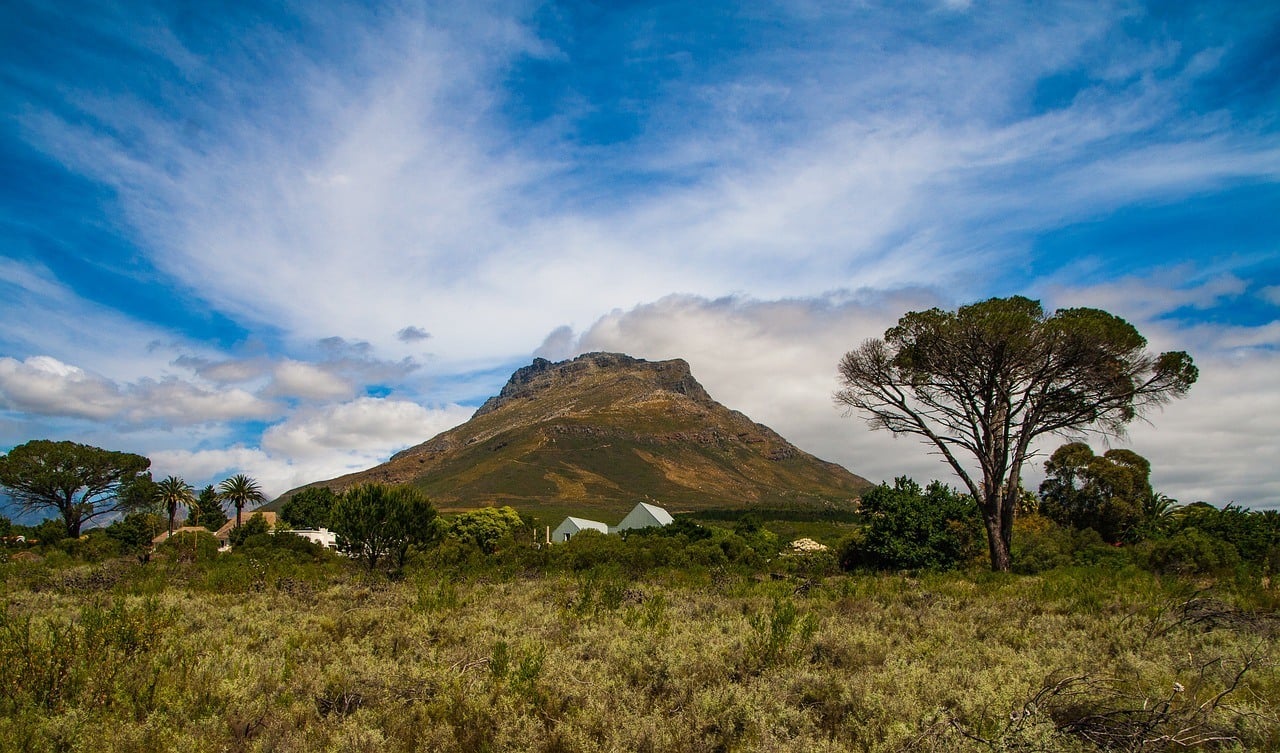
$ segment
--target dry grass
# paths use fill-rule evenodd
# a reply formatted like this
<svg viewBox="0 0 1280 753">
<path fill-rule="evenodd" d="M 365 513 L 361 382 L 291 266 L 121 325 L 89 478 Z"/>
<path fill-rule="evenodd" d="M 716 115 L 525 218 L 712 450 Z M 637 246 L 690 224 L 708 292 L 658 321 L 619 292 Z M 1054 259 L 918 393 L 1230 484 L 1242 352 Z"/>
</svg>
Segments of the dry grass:
<svg viewBox="0 0 1280 753">
<path fill-rule="evenodd" d="M 1275 632 L 1253 629 L 1274 614 L 1274 595 L 1256 585 L 1219 585 L 1211 594 L 1136 571 L 1066 570 L 1035 576 L 833 576 L 817 581 L 721 573 L 657 572 L 642 578 L 596 573 L 477 578 L 419 570 L 396 582 L 333 563 L 312 565 L 224 558 L 214 563 L 80 566 L 3 565 L 5 602 L 0 632 L 0 749 L 43 751 L 863 751 L 1280 749 Z"/>
</svg>

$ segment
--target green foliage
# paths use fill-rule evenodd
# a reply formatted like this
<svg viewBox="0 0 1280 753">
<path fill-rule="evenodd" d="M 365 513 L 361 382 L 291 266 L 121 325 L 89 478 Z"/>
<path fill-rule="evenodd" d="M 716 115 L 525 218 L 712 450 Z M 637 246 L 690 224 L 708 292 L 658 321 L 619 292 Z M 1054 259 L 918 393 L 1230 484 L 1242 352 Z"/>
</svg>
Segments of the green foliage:
<svg viewBox="0 0 1280 753">
<path fill-rule="evenodd" d="M 131 552 L 125 552 L 118 541 L 109 535 L 106 529 L 96 528 L 90 530 L 77 539 L 65 538 L 57 542 L 58 548 L 77 560 L 88 562 L 99 562 Z"/>
<path fill-rule="evenodd" d="M 251 536 L 269 535 L 270 527 L 262 513 L 255 513 L 240 525 L 232 529 L 229 533 L 229 542 L 234 547 L 242 546 Z"/>
<path fill-rule="evenodd" d="M 768 614 L 758 613 L 749 616 L 748 621 L 752 632 L 747 638 L 743 659 L 747 668 L 756 672 L 797 658 L 809 649 L 809 645 L 818 627 L 817 621 L 811 614 L 803 614 L 791 599 L 777 599 Z"/>
<path fill-rule="evenodd" d="M 1151 542 L 1147 551 L 1149 566 L 1157 572 L 1183 574 L 1210 574 L 1233 568 L 1240 562 L 1240 555 L 1232 544 L 1196 528 L 1187 528 L 1166 539 Z"/>
<path fill-rule="evenodd" d="M 166 515 L 168 524 L 168 532 L 172 535 L 175 525 L 178 509 L 185 506 L 189 508 L 195 501 L 192 487 L 181 478 L 170 475 L 161 481 L 156 483 L 156 495 Z"/>
<path fill-rule="evenodd" d="M 1146 459 L 1130 450 L 1113 449 L 1098 457 L 1085 443 L 1069 443 L 1058 448 L 1046 463 L 1047 479 L 1040 485 L 1041 513 L 1058 523 L 1081 529 L 1093 528 L 1109 543 L 1133 542 L 1137 540 L 1148 515 L 1158 515 L 1160 506 L 1153 501 L 1156 497 L 1149 482 L 1150 464 Z"/>
<path fill-rule="evenodd" d="M 168 538 L 155 548 L 156 556 L 163 556 L 168 559 L 179 562 L 188 562 L 207 561 L 217 556 L 220 543 L 210 531 L 181 531 Z"/>
<path fill-rule="evenodd" d="M 933 444 L 977 501 L 987 525 L 992 570 L 1009 571 L 1013 522 L 1021 497 L 1020 475 L 1035 438 L 1075 428 L 1089 428 L 1115 434 L 1146 409 L 1185 394 L 1199 376 L 1190 356 L 1182 352 L 1148 355 L 1145 340 L 1126 320 L 1096 309 L 1064 309 L 1047 316 L 1039 302 L 1018 296 L 991 299 L 947 311 L 936 309 L 907 313 L 881 339 L 869 340 L 845 355 L 839 366 L 843 387 L 836 395 L 837 400 L 867 415 L 873 428 L 916 435 Z M 982 479 L 971 478 L 959 454 L 971 455 L 983 468 Z"/>
<path fill-rule="evenodd" d="M 391 557 L 396 568 L 404 566 L 410 546 L 424 546 L 433 536 L 436 512 L 422 492 L 412 487 L 390 487 L 379 484 L 365 484 L 353 488 L 344 493 L 332 509 L 330 523 L 337 536 L 340 549 L 362 559 L 371 571 L 383 557 Z"/>
<path fill-rule="evenodd" d="M 281 518 L 297 529 L 320 529 L 329 527 L 331 511 L 339 496 L 327 487 L 319 486 L 305 488 L 297 492 L 284 502 L 280 509 Z"/>
<path fill-rule="evenodd" d="M 221 498 L 213 485 L 206 485 L 197 496 L 194 504 L 189 510 L 189 515 L 184 524 L 190 526 L 202 526 L 212 532 L 218 531 L 229 519 L 223 507 Z"/>
<path fill-rule="evenodd" d="M 862 497 L 862 510 L 869 523 L 858 549 L 841 557 L 845 566 L 891 569 L 947 570 L 962 565 L 980 553 L 981 526 L 977 508 L 970 496 L 960 494 L 937 480 L 924 489 L 908 477 L 898 477 L 892 487 L 881 483 Z"/>
<path fill-rule="evenodd" d="M 1181 508 L 1173 515 L 1170 527 L 1175 531 L 1198 530 L 1232 546 L 1244 561 L 1258 565 L 1269 562 L 1280 548 L 1280 513 L 1274 510 L 1260 511 L 1248 510 L 1232 503 L 1220 508 L 1201 502 Z"/>
<path fill-rule="evenodd" d="M 55 545 L 67 538 L 66 527 L 62 520 L 51 519 L 45 519 L 31 529 L 31 534 L 28 538 L 33 539 L 43 545 Z"/>
<path fill-rule="evenodd" d="M 492 553 L 503 540 L 512 539 L 525 528 L 525 524 L 516 510 L 508 506 L 501 507 L 487 507 L 458 514 L 448 525 L 447 534 L 463 541 L 472 543 L 483 551 Z"/>
<path fill-rule="evenodd" d="M 261 503 L 266 499 L 257 481 L 242 474 L 237 474 L 219 483 L 218 489 L 219 499 L 230 502 L 236 511 L 237 528 L 241 527 L 241 520 L 243 509 L 250 504 Z"/>
<path fill-rule="evenodd" d="M 151 460 L 135 454 L 111 451 L 67 441 L 33 440 L 15 447 L 0 459 L 0 484 L 19 507 L 29 512 L 55 512 L 62 518 L 66 536 L 79 537 L 83 523 L 125 509 L 129 501 L 118 496 L 119 490 L 147 472 Z"/>
<path fill-rule="evenodd" d="M 163 529 L 164 522 L 159 516 L 152 513 L 135 513 L 129 514 L 107 527 L 107 535 L 119 542 L 122 553 L 134 555 L 144 562 L 149 559 L 153 540 Z"/>
</svg>

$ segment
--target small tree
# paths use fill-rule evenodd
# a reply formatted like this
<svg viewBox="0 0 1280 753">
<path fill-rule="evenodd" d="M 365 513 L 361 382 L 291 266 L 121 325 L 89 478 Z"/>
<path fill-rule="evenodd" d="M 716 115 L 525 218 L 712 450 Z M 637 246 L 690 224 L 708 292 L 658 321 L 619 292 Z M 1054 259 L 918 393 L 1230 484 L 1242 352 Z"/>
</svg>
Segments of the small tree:
<svg viewBox="0 0 1280 753">
<path fill-rule="evenodd" d="M 330 522 L 338 538 L 338 549 L 361 558 L 369 569 L 373 569 L 384 556 L 393 557 L 397 567 L 403 567 L 410 545 L 424 545 L 431 538 L 436 512 L 422 491 L 411 487 L 390 487 L 380 484 L 366 484 L 347 490 L 333 507 Z"/>
<path fill-rule="evenodd" d="M 197 496 L 195 501 L 190 509 L 186 525 L 202 526 L 212 531 L 218 531 L 229 519 L 224 510 L 222 502 L 215 487 L 211 484 L 205 486 Z"/>
<path fill-rule="evenodd" d="M 146 474 L 150 464 L 149 458 L 130 453 L 112 451 L 67 441 L 33 440 L 16 447 L 0 459 L 0 486 L 4 487 L 18 507 L 28 512 L 55 512 L 61 517 L 68 537 L 78 538 L 84 522 L 129 509 L 133 501 L 118 492 Z"/>
<path fill-rule="evenodd" d="M 239 547 L 250 537 L 269 534 L 271 529 L 264 516 L 260 513 L 255 513 L 242 525 L 236 527 L 229 534 L 229 543 L 234 547 Z"/>
<path fill-rule="evenodd" d="M 487 507 L 458 514 L 451 522 L 448 529 L 448 535 L 474 544 L 487 553 L 491 553 L 495 550 L 497 543 L 505 537 L 514 536 L 525 524 L 517 511 L 509 506 L 502 507 Z"/>
<path fill-rule="evenodd" d="M 329 527 L 332 509 L 339 496 L 327 487 L 319 487 L 310 487 L 300 490 L 284 502 L 280 509 L 281 518 L 297 529 L 317 529 Z"/>
<path fill-rule="evenodd" d="M 119 543 L 122 553 L 135 555 L 141 563 L 149 562 L 153 546 L 153 539 L 163 529 L 161 517 L 149 512 L 133 512 L 107 527 L 107 535 Z"/>
<path fill-rule="evenodd" d="M 940 453 L 980 505 L 986 530 L 992 570 L 1010 571 L 1010 545 L 1023 465 L 1033 453 L 1032 442 L 1045 435 L 1087 432 L 1116 435 L 1144 410 L 1185 394 L 1198 375 L 1186 352 L 1146 353 L 1146 340 L 1125 320 L 1098 309 L 1062 309 L 1047 317 L 1039 302 L 1020 297 L 995 298 L 951 311 L 936 309 L 905 314 L 881 339 L 871 339 L 845 355 L 838 367 L 843 386 L 835 400 L 867 415 L 872 427 L 920 437 Z M 962 461 L 966 457 L 977 462 L 976 474 Z"/>
<path fill-rule="evenodd" d="M 195 502 L 192 487 L 182 479 L 171 475 L 157 483 L 157 493 L 166 513 L 168 522 L 168 534 L 172 536 L 178 509 L 186 505 L 189 509 Z"/>
<path fill-rule="evenodd" d="M 250 503 L 261 503 L 266 501 L 266 497 L 262 492 L 259 484 L 253 479 L 242 474 L 238 474 L 223 481 L 219 486 L 219 498 L 232 502 L 236 512 L 236 528 L 240 528 L 243 508 Z"/>
</svg>

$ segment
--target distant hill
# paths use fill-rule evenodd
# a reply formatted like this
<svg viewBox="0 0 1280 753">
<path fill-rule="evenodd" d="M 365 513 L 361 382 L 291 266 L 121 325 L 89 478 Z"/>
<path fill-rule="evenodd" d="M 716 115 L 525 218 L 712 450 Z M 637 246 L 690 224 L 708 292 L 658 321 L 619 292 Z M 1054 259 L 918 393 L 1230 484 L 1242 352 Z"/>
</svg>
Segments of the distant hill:
<svg viewBox="0 0 1280 753">
<path fill-rule="evenodd" d="M 716 402 L 694 378 L 685 360 L 652 362 L 612 353 L 592 353 L 556 364 L 541 358 L 515 372 L 501 391 L 481 406 L 469 421 L 392 457 L 388 462 L 368 470 L 313 484 L 340 491 L 365 481 L 415 485 L 425 490 L 442 510 L 506 504 L 550 518 L 567 512 L 610 520 L 642 501 L 656 502 L 674 512 L 722 508 L 833 507 L 850 508 L 869 482 L 841 467 L 799 450 L 772 430 Z"/>
</svg>

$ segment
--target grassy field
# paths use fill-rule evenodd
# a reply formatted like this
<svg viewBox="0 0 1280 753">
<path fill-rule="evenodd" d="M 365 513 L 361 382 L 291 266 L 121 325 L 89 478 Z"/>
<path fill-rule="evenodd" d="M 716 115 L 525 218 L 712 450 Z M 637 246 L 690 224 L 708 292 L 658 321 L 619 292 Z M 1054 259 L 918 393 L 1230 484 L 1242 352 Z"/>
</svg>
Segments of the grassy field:
<svg viewBox="0 0 1280 753">
<path fill-rule="evenodd" d="M 1060 569 L 1034 576 L 805 574 L 803 566 L 753 573 L 701 568 L 631 573 L 606 565 L 578 572 L 525 572 L 495 568 L 443 570 L 423 562 L 395 580 L 334 558 L 316 562 L 226 554 L 208 562 L 10 562 L 2 565 L 4 604 L 0 617 L 0 749 L 7 751 L 909 751 L 1276 750 L 1280 748 L 1277 594 L 1266 582 L 1244 578 L 1214 582 L 1159 577 L 1134 569 Z"/>
</svg>

